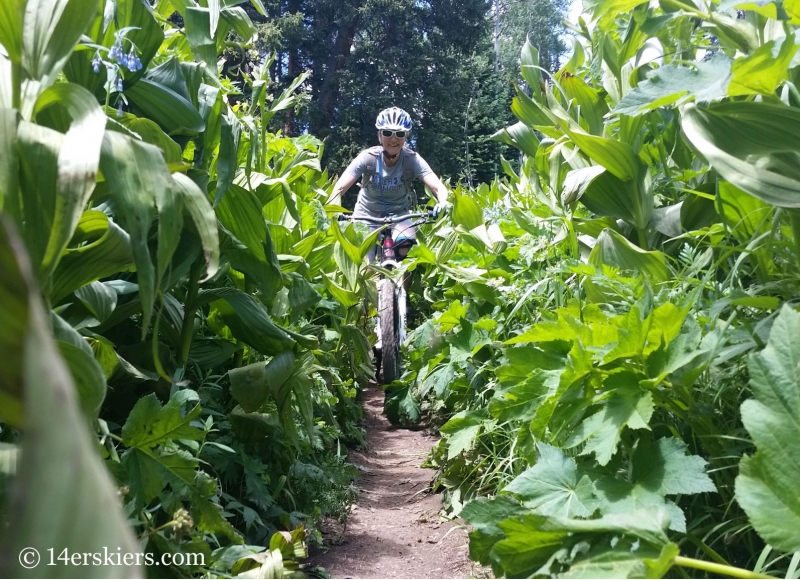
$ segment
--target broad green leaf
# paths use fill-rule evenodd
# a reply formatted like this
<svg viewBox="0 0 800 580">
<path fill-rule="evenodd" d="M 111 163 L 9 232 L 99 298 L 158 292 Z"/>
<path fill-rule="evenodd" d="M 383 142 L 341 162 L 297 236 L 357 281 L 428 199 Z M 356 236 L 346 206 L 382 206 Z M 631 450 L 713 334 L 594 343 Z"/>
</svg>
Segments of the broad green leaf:
<svg viewBox="0 0 800 580">
<path fill-rule="evenodd" d="M 447 455 L 449 459 L 452 459 L 462 452 L 471 448 L 482 427 L 483 423 L 486 419 L 485 413 L 481 410 L 471 410 L 457 413 L 446 423 L 440 428 L 440 432 L 446 435 Z"/>
<path fill-rule="evenodd" d="M 186 37 L 197 61 L 205 63 L 205 70 L 211 78 L 217 78 L 217 47 L 211 30 L 212 26 L 212 15 L 208 8 L 194 7 L 186 8 L 184 15 L 184 19 L 186 27 Z"/>
<path fill-rule="evenodd" d="M 454 206 L 452 216 L 453 223 L 462 226 L 469 231 L 476 228 L 484 223 L 483 213 L 479 205 L 470 197 L 463 195 L 454 194 Z"/>
<path fill-rule="evenodd" d="M 75 291 L 75 296 L 82 302 L 95 318 L 101 322 L 105 321 L 113 312 L 116 307 L 118 295 L 115 290 L 99 281 L 95 281 L 80 288 Z"/>
<path fill-rule="evenodd" d="M 541 70 L 539 67 L 539 53 L 536 47 L 532 44 L 528 35 L 524 44 L 521 50 L 521 57 L 520 61 L 521 69 L 521 75 L 530 88 L 535 98 L 541 99 L 542 95 L 541 80 Z"/>
<path fill-rule="evenodd" d="M 669 302 L 665 302 L 652 311 L 642 325 L 646 331 L 646 341 L 642 352 L 645 356 L 662 346 L 669 346 L 672 341 L 680 332 L 686 318 L 687 311 L 681 309 Z"/>
<path fill-rule="evenodd" d="M 675 555 L 679 552 L 677 545 L 669 544 L 660 551 L 656 548 L 648 545 L 642 546 L 634 540 L 625 539 L 617 542 L 612 546 L 606 546 L 603 542 L 598 542 L 584 555 L 578 556 L 571 564 L 568 571 L 559 577 L 567 578 L 660 578 L 672 567 Z"/>
<path fill-rule="evenodd" d="M 269 386 L 266 380 L 265 363 L 259 362 L 228 371 L 230 383 L 231 394 L 246 412 L 251 413 L 256 411 L 266 402 L 270 393 Z"/>
<path fill-rule="evenodd" d="M 58 159 L 64 139 L 64 135 L 46 127 L 23 121 L 18 126 L 16 145 L 19 153 L 19 179 L 21 207 L 21 223 L 37 224 L 37 227 L 27 227 L 22 231 L 31 260 L 38 268 L 43 260 L 50 237 L 57 201 Z"/>
<path fill-rule="evenodd" d="M 201 369 L 206 370 L 214 368 L 221 365 L 230 359 L 235 352 L 242 349 L 243 347 L 232 342 L 221 339 L 212 338 L 208 339 L 195 339 L 192 344 L 189 355 L 189 359 L 197 363 Z"/>
<path fill-rule="evenodd" d="M 749 243 L 752 238 L 770 229 L 774 211 L 773 207 L 756 197 L 751 196 L 741 189 L 726 181 L 719 181 L 716 203 L 717 214 L 730 229 L 736 239 L 745 244 Z"/>
<path fill-rule="evenodd" d="M 163 151 L 166 164 L 173 164 L 181 162 L 181 147 L 170 137 L 153 121 L 149 119 L 137 117 L 129 113 L 125 113 L 121 116 L 114 114 L 115 120 L 140 137 L 145 142 L 156 146 Z M 107 108 L 107 113 L 111 112 Z"/>
<path fill-rule="evenodd" d="M 272 321 L 263 305 L 252 296 L 233 288 L 222 288 L 218 289 L 201 290 L 198 295 L 197 306 L 214 301 L 214 305 L 219 311 L 226 323 L 231 329 L 235 337 L 249 344 L 265 355 L 274 355 L 291 347 L 296 341 L 309 348 L 316 346 L 316 340 L 309 337 L 297 334 L 278 326 Z"/>
<path fill-rule="evenodd" d="M 146 78 L 142 78 L 132 86 L 125 89 L 125 95 L 135 104 L 150 118 L 161 126 L 168 135 L 179 135 L 194 136 L 202 132 L 205 127 L 203 119 L 192 103 L 182 96 L 171 89 L 163 85 Z"/>
<path fill-rule="evenodd" d="M 101 167 L 117 206 L 119 218 L 123 227 L 130 235 L 131 247 L 136 267 L 143 314 L 142 329 L 143 336 L 147 334 L 154 304 L 157 278 L 148 247 L 149 229 L 155 213 L 156 199 L 166 191 L 171 191 L 172 180 L 159 149 L 151 145 L 140 142 L 114 132 L 106 132 L 103 142 L 101 161 Z M 164 264 L 159 264 L 160 271 Z"/>
<path fill-rule="evenodd" d="M 16 110 L 0 107 L 0 209 L 4 209 L 14 215 L 18 215 L 18 208 L 19 166 L 20 160 L 16 143 L 19 114 Z"/>
<path fill-rule="evenodd" d="M 103 213 L 95 210 L 89 210 L 81 216 L 72 239 L 53 276 L 52 298 L 55 304 L 75 290 L 102 278 L 107 277 L 119 272 L 129 270 L 134 264 L 129 235 Z"/>
<path fill-rule="evenodd" d="M 21 62 L 23 49 L 22 45 L 23 39 L 23 23 L 24 11 L 27 0 L 8 0 L 0 4 L 0 42 L 5 48 L 11 61 L 17 63 Z"/>
<path fill-rule="evenodd" d="M 580 108 L 580 114 L 587 124 L 589 133 L 593 135 L 602 135 L 604 128 L 604 117 L 608 110 L 608 106 L 597 90 L 589 86 L 580 77 L 570 73 L 565 72 L 560 75 L 560 82 L 566 94 L 569 99 L 575 99 Z"/>
<path fill-rule="evenodd" d="M 72 376 L 78 396 L 78 401 L 83 412 L 90 421 L 97 419 L 102 404 L 105 398 L 107 388 L 105 376 L 102 368 L 92 354 L 88 354 L 83 350 L 67 342 L 57 341 L 57 347 Z"/>
<path fill-rule="evenodd" d="M 686 533 L 686 520 L 683 511 L 672 501 L 665 499 L 663 495 L 652 490 L 637 482 L 632 483 L 608 477 L 604 477 L 595 482 L 595 490 L 600 511 L 605 517 L 624 516 L 631 513 L 649 513 L 653 515 L 663 513 L 665 517 L 669 519 L 669 529 L 682 533 Z"/>
<path fill-rule="evenodd" d="M 172 175 L 174 183 L 174 191 L 182 197 L 184 206 L 190 215 L 200 239 L 206 264 L 206 273 L 201 282 L 213 277 L 219 269 L 219 259 L 220 255 L 218 230 L 214 210 L 202 190 L 188 177 L 181 173 L 176 173 Z"/>
<path fill-rule="evenodd" d="M 590 517 L 597 507 L 592 483 L 588 476 L 580 474 L 574 459 L 566 455 L 558 448 L 542 443 L 537 443 L 538 456 L 536 464 L 522 473 L 502 490 L 507 493 L 512 493 L 520 499 L 526 507 L 533 509 L 537 514 L 567 517 Z"/>
<path fill-rule="evenodd" d="M 344 279 L 349 290 L 354 292 L 357 290 L 359 278 L 359 263 L 353 262 L 346 252 L 344 247 L 341 243 L 337 243 L 334 249 L 334 260 L 340 272 L 344 275 Z"/>
<path fill-rule="evenodd" d="M 589 257 L 589 263 L 598 266 L 607 265 L 628 271 L 634 271 L 645 276 L 654 283 L 666 281 L 669 277 L 669 272 L 667 268 L 664 254 L 658 251 L 646 251 L 633 244 L 616 232 L 610 229 L 606 229 L 601 234 Z"/>
<path fill-rule="evenodd" d="M 40 81 L 43 89 L 52 83 L 66 63 L 84 31 L 94 19 L 99 5 L 99 0 L 28 0 L 26 5 L 23 26 L 23 47 L 22 64 L 30 78 Z"/>
<path fill-rule="evenodd" d="M 0 218 L 0 293 L 3 303 L 0 336 L 5 354 L 0 395 L 4 400 L 0 406 L 5 419 L 14 412 L 7 406 L 7 379 L 17 377 L 20 382 L 15 394 L 26 410 L 24 421 L 20 424 L 22 440 L 16 478 L 9 495 L 7 524 L 1 533 L 0 574 L 4 577 L 27 577 L 29 571 L 20 567 L 19 553 L 22 549 L 34 546 L 60 546 L 72 553 L 97 553 L 112 544 L 125 552 L 137 552 L 140 546 L 131 533 L 119 502 L 116 487 L 97 454 L 97 441 L 80 410 L 74 385 L 62 358 L 49 334 L 47 317 L 34 288 L 31 267 L 26 258 L 19 238 L 12 234 L 6 216 Z M 143 571 L 135 566 L 98 566 L 87 567 L 80 574 L 91 577 L 139 577 Z M 58 569 L 35 570 L 32 575 L 57 575 Z"/>
<path fill-rule="evenodd" d="M 215 206 L 219 204 L 226 192 L 232 184 L 238 165 L 238 150 L 242 125 L 233 112 L 228 108 L 228 113 L 221 116 L 221 127 L 219 152 L 217 160 L 217 183 L 215 195 Z"/>
<path fill-rule="evenodd" d="M 758 31 L 752 23 L 717 11 L 712 12 L 707 24 L 708 29 L 717 37 L 722 47 L 727 48 L 729 52 L 739 51 L 745 54 L 749 54 L 757 49 L 759 45 Z"/>
<path fill-rule="evenodd" d="M 232 185 L 228 191 L 227 195 L 223 196 L 216 208 L 216 214 L 223 227 L 248 248 L 259 261 L 266 262 L 266 256 L 264 248 L 264 241 L 267 236 L 267 226 L 261 211 L 260 203 L 254 194 L 239 186 Z"/>
<path fill-rule="evenodd" d="M 537 410 L 550 392 L 558 387 L 560 377 L 563 369 L 555 370 L 544 370 L 536 369 L 530 377 L 509 389 L 500 391 L 489 401 L 488 410 L 491 416 L 501 421 L 517 420 L 528 421 L 532 420 Z"/>
<path fill-rule="evenodd" d="M 199 440 L 204 436 L 203 431 L 190 423 L 198 418 L 201 412 L 198 395 L 193 391 L 185 389 L 177 391 L 163 407 L 154 394 L 150 394 L 138 400 L 129 414 L 121 432 L 123 441 L 127 447 L 136 447 L 147 450 L 175 439 Z"/>
<path fill-rule="evenodd" d="M 447 391 L 449 386 L 453 381 L 456 371 L 455 365 L 451 364 L 446 364 L 433 369 L 425 377 L 422 381 L 422 386 L 420 390 L 420 396 L 424 397 L 427 393 L 432 391 L 438 397 L 443 397 Z"/>
<path fill-rule="evenodd" d="M 582 448 L 581 455 L 595 454 L 597 461 L 600 465 L 606 465 L 615 453 L 621 437 L 622 429 L 626 426 L 632 429 L 649 429 L 648 424 L 655 408 L 652 394 L 635 388 L 629 388 L 625 390 L 617 388 L 602 408 L 586 419 L 570 433 L 564 445 L 569 448 L 585 443 Z"/>
<path fill-rule="evenodd" d="M 516 578 L 531 576 L 541 567 L 547 563 L 550 558 L 564 543 L 569 536 L 569 532 L 560 530 L 551 531 L 541 529 L 542 516 L 530 514 L 518 519 L 508 519 L 497 524 L 506 537 L 495 544 L 491 552 L 492 559 L 498 562 L 503 568 L 505 575 Z"/>
<path fill-rule="evenodd" d="M 633 457 L 633 479 L 645 488 L 661 495 L 693 494 L 707 492 L 715 492 L 716 488 L 705 470 L 707 462 L 699 456 L 686 454 L 687 445 L 676 438 L 661 438 L 654 442 L 639 445 Z"/>
<path fill-rule="evenodd" d="M 238 7 L 229 7 L 222 10 L 220 14 L 223 19 L 226 20 L 231 27 L 243 40 L 246 45 L 253 42 L 257 36 L 258 32 L 255 26 L 245 11 Z"/>
<path fill-rule="evenodd" d="M 415 399 L 410 386 L 406 385 L 397 386 L 391 385 L 385 389 L 384 413 L 391 423 L 395 425 L 412 425 L 418 422 L 421 416 L 419 405 Z"/>
<path fill-rule="evenodd" d="M 72 118 L 72 122 L 61 146 L 58 156 L 58 178 L 56 184 L 56 201 L 47 249 L 42 262 L 42 272 L 46 275 L 54 270 L 77 225 L 86 204 L 94 189 L 100 162 L 100 152 L 106 125 L 106 117 L 92 94 L 81 86 L 68 83 L 60 83 L 49 88 L 39 97 L 34 113 L 38 114 L 51 105 L 57 104 L 66 108 Z"/>
<path fill-rule="evenodd" d="M 490 557 L 491 551 L 495 543 L 505 537 L 498 525 L 499 523 L 513 517 L 519 516 L 529 511 L 520 504 L 508 496 L 500 495 L 491 499 L 483 497 L 478 498 L 467 503 L 462 510 L 460 516 L 476 529 L 470 532 L 469 552 L 471 558 L 486 566 L 491 563 Z"/>
<path fill-rule="evenodd" d="M 283 286 L 282 271 L 276 255 L 272 252 L 273 260 L 262 260 L 258 258 L 250 251 L 243 249 L 228 249 L 225 254 L 230 262 L 231 267 L 245 274 L 253 280 L 258 286 L 262 300 L 271 301 Z M 265 244 L 264 252 L 267 253 Z M 266 238 L 269 239 L 269 233 Z"/>
<path fill-rule="evenodd" d="M 660 67 L 649 72 L 646 80 L 641 82 L 623 97 L 613 110 L 614 114 L 627 115 L 639 115 L 663 107 L 683 104 L 690 101 L 705 102 L 722 99 L 726 96 L 731 78 L 731 60 L 724 52 L 719 51 L 709 61 L 692 63 L 692 67 L 672 64 Z"/>
<path fill-rule="evenodd" d="M 333 298 L 335 299 L 346 308 L 350 308 L 360 303 L 359 295 L 353 292 L 348 291 L 337 284 L 327 276 L 323 277 L 326 288 Z"/>
<path fill-rule="evenodd" d="M 346 254 L 355 265 L 360 266 L 366 254 L 362 256 L 359 244 L 355 244 L 348 239 L 342 231 L 338 223 L 338 220 L 331 220 L 331 227 L 338 243 L 339 243 Z M 348 226 L 349 229 L 352 226 Z"/>
<path fill-rule="evenodd" d="M 786 304 L 772 326 L 767 347 L 759 353 L 751 354 L 748 361 L 750 384 L 755 398 L 743 402 L 741 409 L 742 420 L 757 450 L 754 456 L 745 456 L 740 463 L 735 492 L 737 501 L 745 511 L 755 529 L 766 542 L 785 552 L 800 551 L 800 501 L 796 483 L 800 478 L 800 450 L 795 443 L 800 437 L 800 315 Z"/>
<path fill-rule="evenodd" d="M 701 107 L 690 104 L 683 109 L 681 126 L 689 140 L 723 178 L 752 195 L 771 205 L 789 208 L 800 208 L 800 146 L 797 141 L 797 136 L 800 132 L 800 111 L 796 108 L 755 101 L 749 102 L 726 102 L 707 107 Z"/>
<path fill-rule="evenodd" d="M 732 96 L 756 94 L 772 95 L 783 81 L 787 80 L 790 64 L 798 48 L 793 36 L 786 36 L 778 41 L 770 41 L 762 45 L 750 54 L 741 58 L 734 59 L 732 67 L 732 76 L 728 90 L 728 95 Z"/>
<path fill-rule="evenodd" d="M 500 130 L 492 135 L 492 139 L 502 142 L 515 147 L 530 157 L 535 156 L 539 146 L 539 140 L 534 131 L 530 126 L 523 122 L 520 122 Z"/>
<path fill-rule="evenodd" d="M 579 200 L 594 180 L 602 174 L 606 172 L 605 168 L 599 165 L 595 165 L 569 171 L 563 182 L 562 195 L 562 204 L 567 205 Z M 604 214 L 607 212 L 601 211 L 594 212 Z"/>
<path fill-rule="evenodd" d="M 638 179 L 634 180 L 623 181 L 607 170 L 592 177 L 586 168 L 584 177 L 590 177 L 584 188 L 582 183 L 578 184 L 578 190 L 583 189 L 580 199 L 581 203 L 596 214 L 624 220 L 640 230 L 647 227 L 651 219 L 653 208 L 653 196 L 648 183 L 648 177 L 646 173 Z M 567 185 L 565 180 L 565 191 Z"/>
<path fill-rule="evenodd" d="M 586 155 L 594 161 L 606 168 L 609 172 L 622 181 L 636 181 L 640 179 L 645 169 L 642 163 L 638 158 L 630 144 L 623 141 L 592 135 L 584 131 L 566 115 L 564 119 L 559 116 L 559 124 L 562 129 L 581 150 Z"/>
</svg>

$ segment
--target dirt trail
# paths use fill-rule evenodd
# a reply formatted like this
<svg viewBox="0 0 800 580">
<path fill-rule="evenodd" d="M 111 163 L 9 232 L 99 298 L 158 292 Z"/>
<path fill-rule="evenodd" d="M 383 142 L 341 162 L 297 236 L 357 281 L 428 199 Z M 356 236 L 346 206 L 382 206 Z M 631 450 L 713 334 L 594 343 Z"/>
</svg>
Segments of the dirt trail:
<svg viewBox="0 0 800 580">
<path fill-rule="evenodd" d="M 436 439 L 424 432 L 393 428 L 382 414 L 383 392 L 372 384 L 366 389 L 363 403 L 367 430 L 367 450 L 351 453 L 351 461 L 364 470 L 357 484 L 360 493 L 344 531 L 331 538 L 333 545 L 328 552 L 311 558 L 314 563 L 327 569 L 332 578 L 466 578 L 471 576 L 471 565 L 467 555 L 467 537 L 465 532 L 439 517 L 440 496 L 428 493 L 433 471 L 419 467 Z"/>
</svg>

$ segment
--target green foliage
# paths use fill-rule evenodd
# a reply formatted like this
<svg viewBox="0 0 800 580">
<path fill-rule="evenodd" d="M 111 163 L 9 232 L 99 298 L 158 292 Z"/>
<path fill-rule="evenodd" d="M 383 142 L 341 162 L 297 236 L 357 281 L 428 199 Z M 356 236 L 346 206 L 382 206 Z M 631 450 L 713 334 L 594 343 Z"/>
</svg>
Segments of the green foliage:
<svg viewBox="0 0 800 580">
<path fill-rule="evenodd" d="M 789 552 L 800 550 L 800 539 L 797 532 L 797 495 L 793 488 L 800 463 L 795 455 L 795 448 L 782 442 L 796 439 L 798 428 L 797 422 L 800 381 L 797 376 L 800 347 L 797 343 L 800 315 L 788 306 L 784 306 L 772 327 L 767 348 L 750 356 L 749 365 L 751 384 L 755 398 L 744 402 L 742 409 L 742 420 L 757 448 L 756 455 L 742 459 L 736 485 L 736 498 L 747 513 L 756 530 L 772 545 Z"/>
<path fill-rule="evenodd" d="M 371 354 L 361 327 L 368 312 L 370 283 L 360 261 L 348 280 L 334 261 L 346 242 L 368 250 L 373 240 L 340 239 L 325 228 L 324 200 L 332 182 L 321 168 L 322 142 L 310 136 L 290 138 L 266 130 L 274 114 L 293 109 L 304 74 L 276 96 L 267 95 L 269 62 L 250 72 L 247 81 L 254 89 L 244 96 L 218 68 L 219 53 L 227 45 L 252 42 L 254 27 L 244 10 L 233 6 L 127 0 L 40 2 L 29 0 L 0 8 L 0 148 L 0 204 L 4 235 L 2 244 L 4 353 L 0 369 L 1 500 L 3 529 L 13 530 L 0 555 L 3 570 L 16 570 L 18 550 L 49 538 L 47 545 L 94 553 L 113 543 L 131 552 L 203 554 L 205 563 L 148 570 L 158 576 L 223 575 L 299 576 L 306 540 L 321 542 L 317 524 L 325 516 L 342 517 L 354 493 L 343 445 L 361 441 L 360 412 L 354 401 L 359 384 L 372 377 Z M 96 568 L 100 574 L 141 574 L 142 570 Z M 342 303 L 328 287 L 348 287 Z"/>
</svg>

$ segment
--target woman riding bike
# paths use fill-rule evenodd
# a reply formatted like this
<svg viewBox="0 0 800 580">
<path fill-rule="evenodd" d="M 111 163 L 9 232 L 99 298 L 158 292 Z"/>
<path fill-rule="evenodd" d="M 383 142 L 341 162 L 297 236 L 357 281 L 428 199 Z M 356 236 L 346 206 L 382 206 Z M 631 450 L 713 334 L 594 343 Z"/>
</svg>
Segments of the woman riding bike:
<svg viewBox="0 0 800 580">
<path fill-rule="evenodd" d="M 434 194 L 438 202 L 433 210 L 436 217 L 448 207 L 448 190 L 423 158 L 405 146 L 406 140 L 413 124 L 407 112 L 397 107 L 391 107 L 380 112 L 375 120 L 380 145 L 362 151 L 349 165 L 336 183 L 327 203 L 340 205 L 341 195 L 360 179 L 360 190 L 353 213 L 353 220 L 357 222 L 359 217 L 379 218 L 410 213 L 414 196 L 412 179 L 420 179 Z M 415 231 L 408 221 L 393 225 L 393 234 L 399 257 L 403 258 L 415 241 Z M 369 224 L 375 230 L 379 225 Z M 370 257 L 374 258 L 374 250 Z"/>
<path fill-rule="evenodd" d="M 413 122 L 405 111 L 395 106 L 378 113 L 376 125 L 380 145 L 363 151 L 352 161 L 336 183 L 328 202 L 340 206 L 341 194 L 360 179 L 360 190 L 352 216 L 353 221 L 363 220 L 373 230 L 388 226 L 376 223 L 375 219 L 409 215 L 415 197 L 412 183 L 413 179 L 421 179 L 435 195 L 437 203 L 433 211 L 434 219 L 447 209 L 448 190 L 423 158 L 404 146 Z M 376 329 L 378 340 L 374 347 L 378 371 L 383 367 L 382 381 L 387 385 L 399 376 L 399 345 L 402 341 L 406 316 L 406 293 L 410 280 L 406 276 L 398 296 L 393 284 L 379 286 L 378 322 Z M 410 218 L 392 224 L 393 250 L 398 259 L 403 259 L 416 240 L 415 227 Z M 373 248 L 369 255 L 370 262 L 374 260 L 377 248 Z"/>
</svg>

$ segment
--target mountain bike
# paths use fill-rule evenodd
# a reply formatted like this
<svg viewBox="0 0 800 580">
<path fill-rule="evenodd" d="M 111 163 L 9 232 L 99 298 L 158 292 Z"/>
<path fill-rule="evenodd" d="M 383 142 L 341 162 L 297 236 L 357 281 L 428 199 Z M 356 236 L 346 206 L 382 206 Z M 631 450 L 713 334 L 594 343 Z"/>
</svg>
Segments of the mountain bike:
<svg viewBox="0 0 800 580">
<path fill-rule="evenodd" d="M 381 384 L 388 385 L 401 376 L 400 355 L 400 346 L 404 340 L 407 311 L 406 304 L 406 294 L 401 281 L 395 280 L 392 273 L 399 268 L 400 259 L 396 250 L 407 241 L 396 242 L 392 236 L 393 226 L 406 220 L 413 220 L 409 227 L 415 228 L 420 225 L 435 222 L 433 211 L 422 212 L 380 218 L 364 217 L 353 218 L 349 215 L 339 215 L 339 221 L 358 221 L 381 225 L 376 242 L 376 259 L 381 269 L 380 278 L 378 282 L 378 314 L 376 354 L 378 358 L 377 365 L 377 374 L 383 369 Z M 408 241 L 412 245 L 416 242 Z"/>
</svg>

